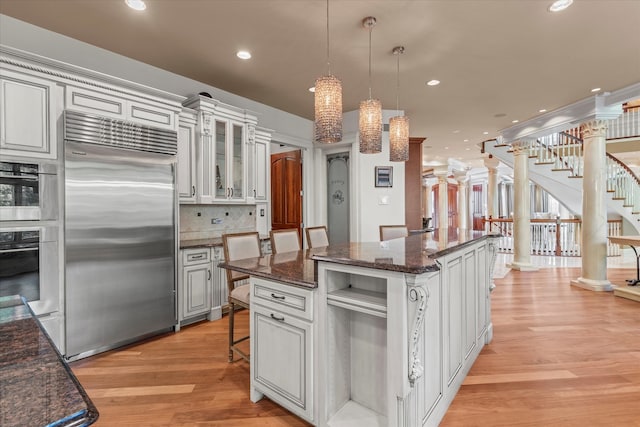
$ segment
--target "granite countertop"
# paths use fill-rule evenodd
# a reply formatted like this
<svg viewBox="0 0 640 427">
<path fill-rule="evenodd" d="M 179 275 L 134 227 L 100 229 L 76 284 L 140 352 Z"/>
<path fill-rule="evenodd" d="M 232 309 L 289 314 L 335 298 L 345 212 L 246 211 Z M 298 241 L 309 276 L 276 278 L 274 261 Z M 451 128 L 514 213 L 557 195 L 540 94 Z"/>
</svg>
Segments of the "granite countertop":
<svg viewBox="0 0 640 427">
<path fill-rule="evenodd" d="M 317 287 L 317 267 L 314 261 L 323 261 L 412 274 L 421 274 L 426 272 L 439 270 L 436 259 L 486 238 L 498 237 L 500 235 L 474 231 L 459 233 L 457 229 L 449 229 L 446 234 L 440 232 L 415 234 L 408 237 L 381 242 L 351 243 L 338 244 L 315 249 L 269 255 L 261 257 L 222 263 L 221 267 L 268 279 L 275 279 L 281 282 L 306 287 Z"/>
<path fill-rule="evenodd" d="M 437 231 L 433 232 L 413 234 L 405 238 L 400 238 L 382 242 L 350 243 L 331 245 L 313 254 L 312 259 L 322 261 L 414 274 L 421 274 L 426 272 L 439 270 L 436 259 L 483 239 L 494 237 L 498 237 L 498 235 L 475 231 L 459 233 L 457 229 L 448 229 L 446 234 Z"/>
<path fill-rule="evenodd" d="M 211 237 L 213 238 L 193 239 L 181 239 L 179 243 L 179 248 L 182 249 L 212 247 L 222 246 L 222 237 Z M 260 239 L 264 241 L 270 239 L 269 235 L 260 235 Z"/>
<path fill-rule="evenodd" d="M 0 402 L 0 422 L 2 426 L 10 427 L 25 426 L 87 426 L 94 423 L 98 417 L 98 412 L 80 384 L 47 335 L 25 302 L 18 296 L 0 297 L 0 388 L 2 395 Z"/>
<path fill-rule="evenodd" d="M 304 250 L 265 255 L 259 258 L 251 258 L 247 259 L 221 263 L 220 267 L 225 268 L 229 268 L 235 271 L 267 279 L 276 279 L 281 282 L 292 285 L 308 288 L 317 288 L 317 277 L 316 264 L 311 257 L 316 249 Z"/>
</svg>

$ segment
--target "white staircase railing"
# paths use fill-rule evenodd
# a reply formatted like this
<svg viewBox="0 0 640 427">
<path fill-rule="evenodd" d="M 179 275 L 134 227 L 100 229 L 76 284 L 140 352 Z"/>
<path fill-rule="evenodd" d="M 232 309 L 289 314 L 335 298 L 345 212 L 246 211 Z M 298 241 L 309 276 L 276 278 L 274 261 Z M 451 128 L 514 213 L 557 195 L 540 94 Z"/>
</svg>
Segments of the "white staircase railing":
<svg viewBox="0 0 640 427">
<path fill-rule="evenodd" d="M 565 171 L 569 173 L 569 178 L 578 178 L 582 177 L 584 166 L 583 142 L 578 136 L 580 131 L 572 128 L 572 130 L 555 134 L 530 142 L 529 147 L 529 157 L 535 159 L 536 164 L 552 164 L 553 171 Z M 613 199 L 622 201 L 623 207 L 631 208 L 631 213 L 635 215 L 640 219 L 640 179 L 626 165 L 611 154 L 607 153 L 606 165 L 607 171 L 606 187 L 608 192 L 612 194 Z"/>
<path fill-rule="evenodd" d="M 640 107 L 634 107 L 626 110 L 621 116 L 616 119 L 609 121 L 607 125 L 607 134 L 606 139 L 640 138 Z"/>
<path fill-rule="evenodd" d="M 581 256 L 581 220 L 577 219 L 530 219 L 531 255 L 561 256 Z M 489 219 L 484 222 L 488 224 L 488 230 L 502 234 L 498 241 L 498 251 L 504 253 L 513 253 L 514 249 L 513 242 L 513 219 Z M 609 220 L 607 223 L 609 236 L 621 236 L 622 220 Z M 621 254 L 619 245 L 607 242 L 607 256 L 617 256 Z"/>
</svg>

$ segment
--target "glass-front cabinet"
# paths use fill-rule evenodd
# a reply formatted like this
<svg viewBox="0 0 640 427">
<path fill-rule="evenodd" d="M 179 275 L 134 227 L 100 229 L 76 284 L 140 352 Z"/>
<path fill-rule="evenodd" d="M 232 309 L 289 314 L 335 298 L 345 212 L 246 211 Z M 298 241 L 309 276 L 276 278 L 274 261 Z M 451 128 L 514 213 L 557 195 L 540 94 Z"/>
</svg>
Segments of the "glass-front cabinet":
<svg viewBox="0 0 640 427">
<path fill-rule="evenodd" d="M 235 122 L 215 119 L 215 132 L 214 136 L 215 140 L 214 174 L 215 196 L 215 201 L 232 201 L 236 202 L 245 200 L 245 190 L 244 167 L 245 157 L 244 124 Z"/>
<path fill-rule="evenodd" d="M 197 152 L 197 204 L 228 203 L 239 204 L 254 203 L 254 200 L 247 200 L 247 173 L 248 151 L 247 129 L 254 128 L 257 122 L 257 117 L 246 110 L 233 107 L 203 96 L 195 96 L 185 102 L 184 106 L 198 111 Z"/>
</svg>

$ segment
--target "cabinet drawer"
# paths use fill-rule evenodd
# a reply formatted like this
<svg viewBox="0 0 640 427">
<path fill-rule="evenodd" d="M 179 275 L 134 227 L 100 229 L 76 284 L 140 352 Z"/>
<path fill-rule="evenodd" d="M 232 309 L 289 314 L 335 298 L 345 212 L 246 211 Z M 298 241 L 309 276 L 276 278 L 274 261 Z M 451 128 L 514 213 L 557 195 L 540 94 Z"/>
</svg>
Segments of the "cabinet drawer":
<svg viewBox="0 0 640 427">
<path fill-rule="evenodd" d="M 313 321 L 313 305 L 312 303 L 313 291 L 291 286 L 268 281 L 257 278 L 252 278 L 252 302 L 269 308 L 307 320 Z"/>
<path fill-rule="evenodd" d="M 210 248 L 198 248 L 196 249 L 188 249 L 182 250 L 183 264 L 184 266 L 206 263 L 210 262 Z"/>
</svg>

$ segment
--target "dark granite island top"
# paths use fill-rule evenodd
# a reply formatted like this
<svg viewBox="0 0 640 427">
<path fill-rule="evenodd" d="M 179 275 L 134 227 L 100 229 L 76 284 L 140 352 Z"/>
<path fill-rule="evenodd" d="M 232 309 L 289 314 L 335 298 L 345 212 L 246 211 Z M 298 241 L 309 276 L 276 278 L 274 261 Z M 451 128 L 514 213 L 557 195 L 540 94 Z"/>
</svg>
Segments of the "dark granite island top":
<svg viewBox="0 0 640 427">
<path fill-rule="evenodd" d="M 19 296 L 0 297 L 0 425 L 4 427 L 43 426 L 52 427 L 75 426 L 87 426 L 94 423 L 98 417 L 98 412 L 80 384 L 54 346 L 27 305 Z"/>
<path fill-rule="evenodd" d="M 457 229 L 448 229 L 447 234 L 435 232 L 422 233 L 382 242 L 348 243 L 329 246 L 313 254 L 312 259 L 321 261 L 415 274 L 420 274 L 431 271 L 438 271 L 439 267 L 435 260 L 440 257 L 486 238 L 497 237 L 497 235 L 476 231 L 471 231 L 460 234 Z"/>
<path fill-rule="evenodd" d="M 276 279 L 281 282 L 291 285 L 308 288 L 317 288 L 317 276 L 315 268 L 315 263 L 311 257 L 316 249 L 310 250 L 305 250 L 272 254 L 266 255 L 260 258 L 251 258 L 247 259 L 221 263 L 220 267 L 229 269 L 254 276 L 269 279 Z"/>
<path fill-rule="evenodd" d="M 416 234 L 407 237 L 381 242 L 347 243 L 295 252 L 284 253 L 236 261 L 221 263 L 220 267 L 227 268 L 266 279 L 273 279 L 286 283 L 306 287 L 317 287 L 317 273 L 314 261 L 322 261 L 413 274 L 420 274 L 431 271 L 438 271 L 439 267 L 435 260 L 440 257 L 486 238 L 498 237 L 499 235 L 476 231 L 469 231 L 462 234 L 456 229 L 451 229 L 445 234 L 436 232 Z"/>
</svg>

